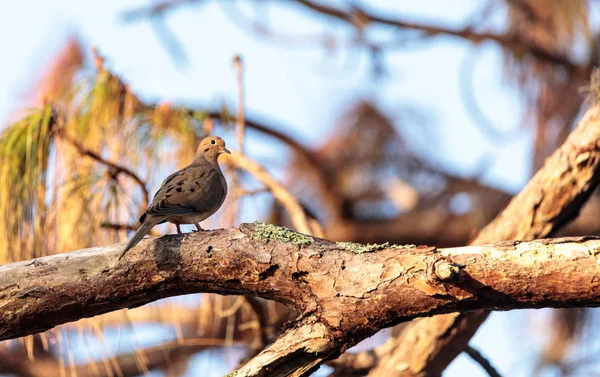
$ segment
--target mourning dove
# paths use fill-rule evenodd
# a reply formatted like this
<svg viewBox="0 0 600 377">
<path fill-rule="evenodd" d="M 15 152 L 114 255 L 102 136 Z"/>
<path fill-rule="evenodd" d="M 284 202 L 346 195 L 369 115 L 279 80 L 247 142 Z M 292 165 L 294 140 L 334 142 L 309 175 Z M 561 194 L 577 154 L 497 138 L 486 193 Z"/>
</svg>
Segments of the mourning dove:
<svg viewBox="0 0 600 377">
<path fill-rule="evenodd" d="M 124 256 L 127 251 L 133 247 L 156 225 L 167 221 L 175 224 L 179 233 L 181 233 L 180 224 L 195 224 L 198 231 L 202 230 L 199 223 L 212 215 L 220 208 L 227 194 L 227 183 L 217 161 L 219 155 L 230 152 L 225 146 L 224 141 L 219 137 L 206 137 L 201 141 L 193 161 L 190 165 L 168 176 L 163 182 L 145 213 L 139 219 L 142 224 L 129 241 L 120 255 L 119 260 Z"/>
</svg>

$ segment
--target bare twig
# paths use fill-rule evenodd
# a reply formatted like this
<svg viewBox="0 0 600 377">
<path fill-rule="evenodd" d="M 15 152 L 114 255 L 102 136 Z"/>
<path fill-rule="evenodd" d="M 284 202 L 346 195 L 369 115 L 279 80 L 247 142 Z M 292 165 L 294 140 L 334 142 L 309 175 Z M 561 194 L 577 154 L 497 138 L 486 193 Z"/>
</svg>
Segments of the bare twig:
<svg viewBox="0 0 600 377">
<path fill-rule="evenodd" d="M 478 126 L 483 135 L 492 143 L 497 144 L 514 143 L 521 134 L 523 130 L 519 128 L 507 131 L 502 131 L 496 128 L 494 123 L 484 112 L 477 100 L 475 93 L 474 79 L 476 60 L 480 55 L 478 46 L 473 46 L 473 48 L 467 51 L 461 63 L 459 70 L 460 80 L 459 88 L 461 93 L 460 97 L 466 109 L 473 118 L 474 123 Z"/>
<path fill-rule="evenodd" d="M 259 299 L 251 295 L 245 295 L 244 298 L 246 303 L 251 307 L 253 312 L 254 312 L 256 325 L 254 329 L 255 336 L 249 347 L 249 356 L 252 357 L 264 349 L 268 343 L 267 334 L 268 320 L 264 308 Z"/>
<path fill-rule="evenodd" d="M 307 162 L 306 166 L 317 179 L 316 180 L 320 186 L 320 191 L 325 203 L 329 204 L 331 213 L 335 216 L 341 216 L 342 196 L 337 194 L 337 190 L 321 166 L 322 165 L 315 155 L 313 151 L 300 143 L 292 137 L 278 130 L 274 127 L 271 127 L 260 121 L 246 118 L 245 121 L 247 129 L 251 129 L 274 138 L 285 144 L 289 147 L 301 158 Z M 208 115 L 209 118 L 217 120 L 221 122 L 230 121 L 237 121 L 237 119 L 229 116 L 225 117 L 221 112 L 211 111 Z M 189 113 L 194 113 L 191 109 Z"/>
<path fill-rule="evenodd" d="M 252 189 L 253 190 L 241 188 L 239 190 L 239 195 L 242 196 L 252 196 L 257 195 L 263 193 L 269 192 L 269 188 L 267 187 L 260 187 L 262 188 Z"/>
<path fill-rule="evenodd" d="M 133 377 L 146 373 L 140 364 L 138 358 L 140 351 L 144 354 L 146 359 L 145 366 L 147 371 L 164 368 L 170 364 L 176 363 L 183 358 L 209 348 L 226 346 L 225 341 L 221 339 L 206 339 L 186 339 L 183 343 L 171 342 L 116 356 L 115 361 L 119 367 L 120 375 L 124 377 Z M 0 367 L 0 373 L 12 374 L 25 377 L 71 376 L 84 377 L 113 377 L 118 374 L 111 368 L 98 369 L 93 360 L 88 364 L 77 365 L 70 369 L 70 373 L 65 373 L 60 361 L 53 357 L 48 357 L 30 363 L 20 350 L 2 349 L 0 353 L 1 360 Z"/>
<path fill-rule="evenodd" d="M 245 105 L 244 94 L 243 71 L 243 64 L 242 59 L 240 55 L 236 55 L 233 59 L 233 64 L 236 72 L 236 76 L 238 95 L 238 105 L 236 123 L 236 134 L 239 151 L 241 154 L 245 154 L 244 142 L 245 128 Z"/>
<path fill-rule="evenodd" d="M 539 20 L 540 18 L 535 9 L 530 3 L 529 1 L 519 0 L 508 0 L 507 3 L 513 7 L 513 8 L 518 9 L 528 16 L 528 18 L 532 20 Z"/>
<path fill-rule="evenodd" d="M 476 362 L 487 372 L 490 377 L 502 377 L 497 371 L 485 357 L 477 350 L 471 346 L 467 346 L 464 352 L 468 355 Z"/>
<path fill-rule="evenodd" d="M 167 0 L 165 1 L 156 2 L 150 7 L 142 7 L 134 9 L 124 12 L 122 16 L 123 20 L 127 21 L 131 21 L 136 20 L 140 18 L 146 18 L 161 15 L 182 5 L 190 5 L 196 3 L 202 3 L 202 0 Z"/>
<path fill-rule="evenodd" d="M 286 209 L 297 231 L 306 234 L 312 234 L 310 225 L 306 215 L 302 207 L 295 197 L 282 185 L 276 180 L 261 166 L 240 153 L 232 152 L 232 154 L 226 156 L 225 162 L 235 167 L 246 171 L 252 175 L 266 186 L 267 186 L 273 195 Z"/>
<path fill-rule="evenodd" d="M 348 352 L 344 353 L 336 359 L 327 362 L 327 365 L 333 368 L 334 370 L 329 377 L 342 377 L 353 376 L 362 377 L 372 369 L 377 364 L 379 359 L 382 355 L 391 351 L 395 346 L 397 342 L 397 338 L 391 337 L 386 343 L 371 350 L 354 353 Z"/>
<path fill-rule="evenodd" d="M 438 26 L 433 26 L 406 21 L 401 19 L 377 14 L 368 11 L 354 4 L 351 9 L 347 10 L 332 6 L 325 2 L 317 2 L 309 0 L 296 0 L 295 2 L 313 11 L 348 23 L 356 27 L 360 32 L 370 24 L 378 24 L 397 28 L 403 30 L 412 30 L 422 32 L 423 36 L 429 37 L 442 35 L 460 38 L 475 43 L 480 43 L 486 41 L 493 41 L 506 48 L 516 51 L 529 53 L 538 59 L 563 66 L 569 69 L 582 69 L 589 72 L 590 66 L 582 66 L 572 60 L 566 55 L 549 49 L 542 45 L 518 35 L 506 34 L 498 34 L 491 32 L 478 32 L 469 27 L 462 29 L 456 30 Z M 160 2 L 152 6 L 129 11 L 124 14 L 124 18 L 129 21 L 141 18 L 153 17 L 174 9 L 178 6 L 200 2 L 199 0 L 178 0 Z M 513 5 L 527 13 L 529 17 L 537 18 L 536 12 L 523 1 L 510 1 Z M 383 48 L 380 46 L 369 46 L 375 48 Z"/>
<path fill-rule="evenodd" d="M 443 35 L 456 37 L 467 40 L 474 43 L 480 43 L 486 41 L 493 41 L 506 48 L 529 53 L 539 59 L 563 66 L 569 69 L 583 69 L 587 71 L 591 67 L 583 67 L 574 62 L 567 56 L 548 49 L 531 41 L 524 39 L 518 35 L 509 35 L 497 34 L 489 32 L 477 32 L 468 27 L 461 30 L 455 30 L 434 26 L 415 23 L 372 13 L 360 8 L 355 4 L 349 12 L 329 5 L 325 3 L 319 3 L 309 0 L 296 0 L 296 3 L 303 5 L 307 8 L 324 15 L 343 21 L 347 22 L 358 28 L 363 28 L 370 24 L 379 24 L 404 29 L 420 31 L 429 36 Z"/>
<path fill-rule="evenodd" d="M 142 207 L 145 208 L 148 206 L 150 195 L 146 187 L 146 183 L 134 172 L 128 168 L 103 158 L 100 154 L 85 147 L 78 141 L 68 136 L 64 130 L 57 130 L 57 135 L 63 140 L 67 142 L 76 149 L 81 155 L 89 157 L 98 162 L 108 167 L 115 176 L 121 173 L 133 179 L 139 186 L 143 194 L 142 203 Z"/>
<path fill-rule="evenodd" d="M 238 96 L 236 126 L 236 137 L 240 155 L 245 155 L 244 150 L 245 123 L 244 106 L 243 73 L 243 68 L 241 56 L 237 55 L 233 59 L 233 63 L 236 73 L 236 77 Z M 240 193 L 243 188 L 239 171 L 237 169 L 233 169 L 229 182 L 230 190 L 228 212 L 225 222 L 229 226 L 233 226 L 236 221 L 237 215 L 240 209 L 241 201 L 241 197 Z"/>
<path fill-rule="evenodd" d="M 138 226 L 130 224 L 126 224 L 109 222 L 103 222 L 101 225 L 102 228 L 105 228 L 113 230 L 121 230 L 134 231 L 138 229 Z"/>
</svg>

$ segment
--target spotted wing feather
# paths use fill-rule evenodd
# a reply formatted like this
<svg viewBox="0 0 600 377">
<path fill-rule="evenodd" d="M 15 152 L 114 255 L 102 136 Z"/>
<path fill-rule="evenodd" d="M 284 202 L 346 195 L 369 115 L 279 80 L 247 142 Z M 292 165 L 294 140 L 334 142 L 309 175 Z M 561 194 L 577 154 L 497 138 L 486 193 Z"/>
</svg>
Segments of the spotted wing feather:
<svg viewBox="0 0 600 377">
<path fill-rule="evenodd" d="M 216 206 L 220 206 L 225 195 L 225 189 L 220 178 L 220 174 L 213 167 L 199 166 L 189 166 L 167 177 L 153 199 L 145 214 L 157 216 L 181 216 L 205 213 L 210 212 Z"/>
</svg>

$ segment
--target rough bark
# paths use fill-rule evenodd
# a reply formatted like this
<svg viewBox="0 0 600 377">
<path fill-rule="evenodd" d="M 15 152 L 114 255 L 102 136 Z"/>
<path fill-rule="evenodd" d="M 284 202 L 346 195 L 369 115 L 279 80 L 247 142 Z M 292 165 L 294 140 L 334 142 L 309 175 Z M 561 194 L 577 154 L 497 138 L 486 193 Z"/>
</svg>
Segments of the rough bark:
<svg viewBox="0 0 600 377">
<path fill-rule="evenodd" d="M 492 222 L 482 230 L 472 244 L 478 244 L 511 239 L 529 240 L 550 236 L 578 215 L 584 203 L 598 185 L 600 177 L 600 115 L 598 106 L 594 106 L 587 111 L 576 128 L 561 147 L 552 155 L 522 191 L 514 197 L 505 210 Z M 402 334 L 403 339 L 395 350 L 383 357 L 380 364 L 369 373 L 372 377 L 397 376 L 435 376 L 440 374 L 456 356 L 464 350 L 473 335 L 487 317 L 487 313 L 462 314 L 456 313 L 444 316 L 421 319 L 408 325 Z"/>
<path fill-rule="evenodd" d="M 133 307 L 164 297 L 195 292 L 210 292 L 224 294 L 252 294 L 285 303 L 299 310 L 302 314 L 280 339 L 238 371 L 238 375 L 250 376 L 305 375 L 322 363 L 383 328 L 417 317 L 457 311 L 551 307 L 596 306 L 600 304 L 599 264 L 596 256 L 600 247 L 600 240 L 579 238 L 535 241 L 527 243 L 511 242 L 493 245 L 443 249 L 428 247 L 388 248 L 371 252 L 350 251 L 348 245 L 317 239 L 312 241 L 292 232 L 279 233 L 286 241 L 265 238 L 255 225 L 244 225 L 237 228 L 143 240 L 121 264 L 114 264 L 122 244 L 89 249 L 0 266 L 0 339 L 7 339 L 43 331 L 62 323 L 126 307 Z"/>
</svg>

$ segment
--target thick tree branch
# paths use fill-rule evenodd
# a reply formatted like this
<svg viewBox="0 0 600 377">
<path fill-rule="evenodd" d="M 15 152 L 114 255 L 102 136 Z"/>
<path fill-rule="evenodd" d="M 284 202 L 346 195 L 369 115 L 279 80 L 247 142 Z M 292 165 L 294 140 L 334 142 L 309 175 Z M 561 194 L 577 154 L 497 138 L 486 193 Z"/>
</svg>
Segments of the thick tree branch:
<svg viewBox="0 0 600 377">
<path fill-rule="evenodd" d="M 548 307 L 600 306 L 600 285 L 596 284 L 600 271 L 597 256 L 600 240 L 580 238 L 547 240 L 526 243 L 512 242 L 493 245 L 443 249 L 429 247 L 389 248 L 371 252 L 348 251 L 355 246 L 318 239 L 313 241 L 295 233 L 273 228 L 269 233 L 259 226 L 247 224 L 237 228 L 143 240 L 122 263 L 114 265 L 122 244 L 89 249 L 0 266 L 0 339 L 8 339 L 43 331 L 59 324 L 126 307 L 134 307 L 164 297 L 196 292 L 211 292 L 223 294 L 251 294 L 285 303 L 303 312 L 299 320 L 272 346 L 264 351 L 239 371 L 240 375 L 263 375 L 267 369 L 274 375 L 304 375 L 322 363 L 383 328 L 420 316 L 459 311 Z M 265 238 L 268 234 L 282 236 L 286 241 Z"/>
<path fill-rule="evenodd" d="M 600 178 L 600 113 L 597 105 L 587 111 L 576 128 L 561 147 L 551 156 L 522 191 L 514 197 L 505 210 L 491 223 L 482 230 L 472 244 L 479 244 L 512 239 L 530 240 L 551 235 L 577 216 L 584 203 L 598 185 Z M 402 340 L 396 349 L 382 358 L 381 362 L 369 375 L 373 377 L 402 376 L 427 376 L 440 374 L 454 358 L 464 350 L 471 338 L 487 317 L 487 312 L 469 314 L 458 313 L 432 318 L 424 318 L 409 324 L 402 334 Z M 402 365 L 404 369 L 400 375 L 393 365 Z"/>
</svg>

